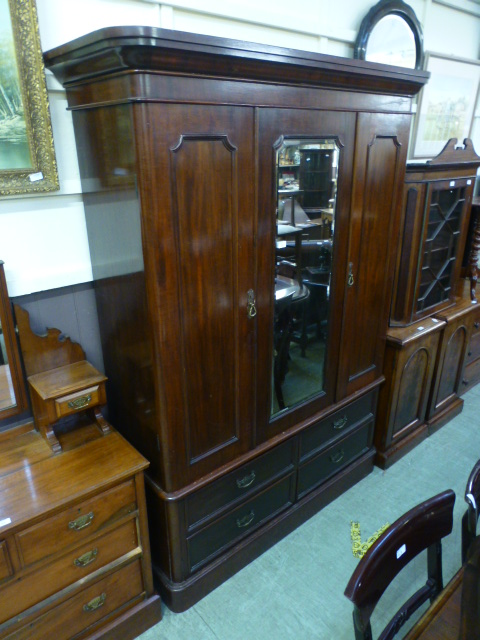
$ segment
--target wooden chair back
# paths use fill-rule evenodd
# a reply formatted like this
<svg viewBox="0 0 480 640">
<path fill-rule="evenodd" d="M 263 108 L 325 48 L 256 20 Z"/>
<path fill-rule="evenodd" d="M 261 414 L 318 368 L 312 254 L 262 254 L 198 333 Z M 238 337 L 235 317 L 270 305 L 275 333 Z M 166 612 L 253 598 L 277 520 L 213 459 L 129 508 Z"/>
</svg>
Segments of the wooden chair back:
<svg viewBox="0 0 480 640">
<path fill-rule="evenodd" d="M 480 460 L 478 460 L 471 472 L 466 485 L 465 494 L 465 500 L 467 504 L 467 509 L 462 519 L 462 563 L 466 562 L 468 549 L 477 535 L 477 524 L 479 516 L 480 488 Z"/>
<path fill-rule="evenodd" d="M 427 549 L 427 582 L 409 598 L 395 614 L 379 636 L 379 640 L 389 640 L 395 636 L 403 625 L 418 608 L 430 598 L 431 602 L 443 588 L 441 539 L 452 532 L 455 495 L 452 490 L 447 490 L 421 503 L 402 516 L 387 529 L 370 548 L 360 562 L 352 575 L 345 591 L 346 597 L 350 599 L 354 606 L 353 617 L 356 640 L 373 640 L 370 620 L 373 612 L 385 590 L 402 569 L 420 553 Z"/>
</svg>

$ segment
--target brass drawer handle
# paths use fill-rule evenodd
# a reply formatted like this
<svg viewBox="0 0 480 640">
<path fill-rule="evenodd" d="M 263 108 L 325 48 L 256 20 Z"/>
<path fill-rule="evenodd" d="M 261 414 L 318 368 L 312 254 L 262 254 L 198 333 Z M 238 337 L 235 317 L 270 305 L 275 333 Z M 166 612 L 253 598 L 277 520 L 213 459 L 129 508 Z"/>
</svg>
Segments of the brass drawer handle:
<svg viewBox="0 0 480 640">
<path fill-rule="evenodd" d="M 341 450 L 335 453 L 330 455 L 330 459 L 333 463 L 337 464 L 342 461 L 345 455 L 345 453 L 343 449 L 341 449 Z"/>
<path fill-rule="evenodd" d="M 91 512 L 87 514 L 82 516 L 81 516 L 74 520 L 69 522 L 68 528 L 76 531 L 80 530 L 88 526 L 92 523 L 95 513 Z"/>
<path fill-rule="evenodd" d="M 93 562 L 97 557 L 98 553 L 98 549 L 94 547 L 94 549 L 90 551 L 75 559 L 74 562 L 75 566 L 83 568 Z"/>
<path fill-rule="evenodd" d="M 345 414 L 344 417 L 334 421 L 333 424 L 333 428 L 338 430 L 341 429 L 347 424 L 348 420 L 347 416 Z"/>
<path fill-rule="evenodd" d="M 92 399 L 92 397 L 90 394 L 75 399 L 68 402 L 68 407 L 75 410 L 83 408 L 87 406 L 88 406 Z"/>
<path fill-rule="evenodd" d="M 237 518 L 236 523 L 238 528 L 242 528 L 247 527 L 252 523 L 255 517 L 254 511 L 253 510 L 248 514 L 242 518 Z"/>
<path fill-rule="evenodd" d="M 249 474 L 242 478 L 236 480 L 237 487 L 240 489 L 244 489 L 252 485 L 253 482 L 255 481 L 256 477 L 255 471 L 252 470 Z"/>
<path fill-rule="evenodd" d="M 94 611 L 99 608 L 103 606 L 106 600 L 106 593 L 102 593 L 102 594 L 93 599 L 82 607 L 85 612 L 89 612 Z"/>
</svg>

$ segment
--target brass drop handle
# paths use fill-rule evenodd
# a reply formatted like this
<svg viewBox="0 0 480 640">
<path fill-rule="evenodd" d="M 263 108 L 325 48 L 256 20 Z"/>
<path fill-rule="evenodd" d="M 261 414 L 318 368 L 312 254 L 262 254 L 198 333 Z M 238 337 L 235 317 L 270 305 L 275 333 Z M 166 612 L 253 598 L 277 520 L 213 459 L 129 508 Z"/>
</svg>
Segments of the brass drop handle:
<svg viewBox="0 0 480 640">
<path fill-rule="evenodd" d="M 254 511 L 253 510 L 248 514 L 242 518 L 237 518 L 236 523 L 238 528 L 242 528 L 247 527 L 252 523 L 255 517 Z"/>
<path fill-rule="evenodd" d="M 255 471 L 252 470 L 251 472 L 242 478 L 237 479 L 236 482 L 238 488 L 240 489 L 244 489 L 252 485 L 253 482 L 255 481 L 256 477 Z"/>
<path fill-rule="evenodd" d="M 347 416 L 345 414 L 344 417 L 334 421 L 333 424 L 333 428 L 338 430 L 341 429 L 347 424 L 348 420 Z"/>
<path fill-rule="evenodd" d="M 92 395 L 86 395 L 75 399 L 68 402 L 68 407 L 72 409 L 80 409 L 85 407 L 88 406 L 92 399 Z"/>
<path fill-rule="evenodd" d="M 81 516 L 74 520 L 69 522 L 68 528 L 73 530 L 78 531 L 88 526 L 92 523 L 94 516 L 94 512 L 89 513 Z"/>
<path fill-rule="evenodd" d="M 341 462 L 343 460 L 345 453 L 343 449 L 342 449 L 337 452 L 331 455 L 330 458 L 333 463 L 337 464 Z"/>
<path fill-rule="evenodd" d="M 348 265 L 348 271 L 347 284 L 349 287 L 353 286 L 354 282 L 353 269 L 353 263 L 350 262 Z"/>
<path fill-rule="evenodd" d="M 98 548 L 95 548 L 90 551 L 75 559 L 73 564 L 78 567 L 82 568 L 88 565 L 93 562 L 97 558 L 98 552 Z"/>
<path fill-rule="evenodd" d="M 93 599 L 82 607 L 85 612 L 89 612 L 94 611 L 99 608 L 103 606 L 106 600 L 106 593 L 102 593 L 102 594 Z"/>
<path fill-rule="evenodd" d="M 255 295 L 254 291 L 251 289 L 247 291 L 247 315 L 250 319 L 254 318 L 257 314 L 255 299 Z"/>
</svg>

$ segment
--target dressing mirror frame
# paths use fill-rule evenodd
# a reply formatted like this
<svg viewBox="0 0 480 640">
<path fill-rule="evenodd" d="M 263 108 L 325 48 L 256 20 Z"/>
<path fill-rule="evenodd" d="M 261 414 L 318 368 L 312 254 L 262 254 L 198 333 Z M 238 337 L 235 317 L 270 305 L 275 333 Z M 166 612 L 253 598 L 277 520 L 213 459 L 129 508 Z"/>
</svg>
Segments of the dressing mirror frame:
<svg viewBox="0 0 480 640">
<path fill-rule="evenodd" d="M 389 16 L 397 16 L 403 20 L 406 24 L 414 38 L 416 54 L 414 69 L 419 70 L 423 69 L 424 61 L 424 57 L 423 34 L 421 25 L 417 18 L 415 13 L 411 7 L 402 0 L 381 0 L 371 8 L 362 21 L 354 46 L 354 59 L 367 60 L 367 55 L 368 43 L 373 30 L 381 20 Z M 384 64 L 389 64 L 386 60 Z"/>
<path fill-rule="evenodd" d="M 28 402 L 23 373 L 20 356 L 19 347 L 15 331 L 12 309 L 8 293 L 4 269 L 4 263 L 0 259 L 0 320 L 11 377 L 12 385 L 15 397 L 15 404 L 0 410 L 0 421 L 19 414 L 28 409 Z"/>
</svg>

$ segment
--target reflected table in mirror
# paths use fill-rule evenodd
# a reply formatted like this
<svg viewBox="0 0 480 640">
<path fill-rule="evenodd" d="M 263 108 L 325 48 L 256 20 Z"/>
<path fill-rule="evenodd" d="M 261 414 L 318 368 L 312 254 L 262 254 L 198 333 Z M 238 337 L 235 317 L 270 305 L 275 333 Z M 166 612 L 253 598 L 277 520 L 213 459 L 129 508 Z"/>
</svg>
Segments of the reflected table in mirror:
<svg viewBox="0 0 480 640">
<path fill-rule="evenodd" d="M 278 274 L 275 280 L 275 311 L 273 372 L 274 394 L 272 409 L 272 414 L 285 410 L 322 390 L 325 347 L 325 337 L 323 323 L 326 319 L 327 299 L 328 287 L 322 284 L 305 281 L 301 284 L 296 280 Z"/>
</svg>

